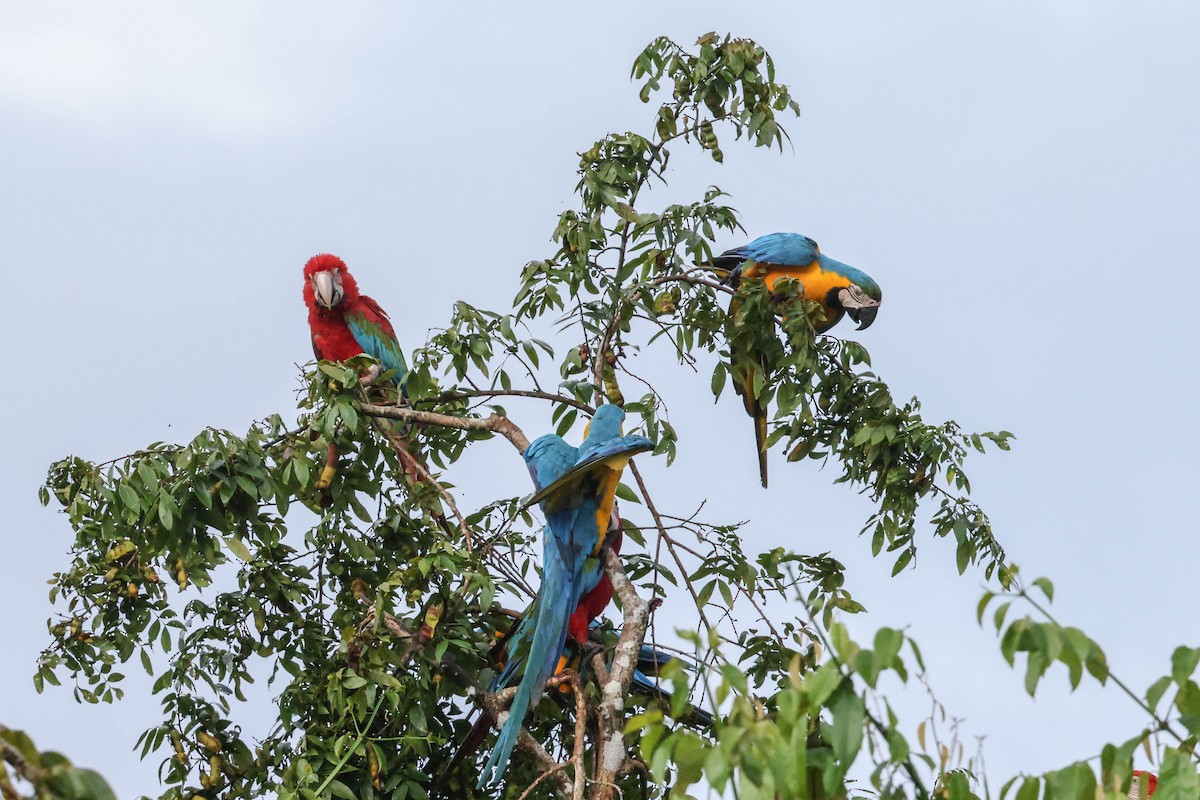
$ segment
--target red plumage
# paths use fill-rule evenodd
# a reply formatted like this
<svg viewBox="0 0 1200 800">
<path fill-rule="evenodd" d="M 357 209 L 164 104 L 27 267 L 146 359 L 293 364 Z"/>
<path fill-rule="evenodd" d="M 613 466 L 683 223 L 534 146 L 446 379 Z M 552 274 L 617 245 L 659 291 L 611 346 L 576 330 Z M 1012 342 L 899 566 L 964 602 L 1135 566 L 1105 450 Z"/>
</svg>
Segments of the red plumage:
<svg viewBox="0 0 1200 800">
<path fill-rule="evenodd" d="M 1132 771 L 1133 779 L 1128 795 L 1131 800 L 1140 800 L 1139 791 L 1140 778 L 1144 775 L 1146 780 L 1147 790 L 1147 797 L 1151 796 L 1156 792 L 1158 780 L 1156 775 L 1152 773 L 1140 770 Z"/>
<path fill-rule="evenodd" d="M 388 336 L 394 340 L 395 334 L 386 312 L 370 297 L 360 294 L 355 279 L 349 273 L 343 260 L 332 254 L 320 254 L 309 259 L 304 268 L 304 299 L 309 311 L 309 322 L 314 353 L 319 360 L 344 361 L 364 353 L 364 348 L 356 339 L 346 322 L 346 314 L 360 314 L 378 326 Z M 311 278 L 314 274 L 325 271 L 335 271 L 340 274 L 343 298 L 333 309 L 327 309 L 317 303 Z"/>
<path fill-rule="evenodd" d="M 605 570 L 596 586 L 582 596 L 575 610 L 571 615 L 568 622 L 568 636 L 582 646 L 587 643 L 591 622 L 601 614 L 613 599 L 614 589 L 611 579 Z M 619 554 L 623 540 L 623 530 L 619 524 L 613 534 L 611 547 L 614 553 Z"/>
</svg>

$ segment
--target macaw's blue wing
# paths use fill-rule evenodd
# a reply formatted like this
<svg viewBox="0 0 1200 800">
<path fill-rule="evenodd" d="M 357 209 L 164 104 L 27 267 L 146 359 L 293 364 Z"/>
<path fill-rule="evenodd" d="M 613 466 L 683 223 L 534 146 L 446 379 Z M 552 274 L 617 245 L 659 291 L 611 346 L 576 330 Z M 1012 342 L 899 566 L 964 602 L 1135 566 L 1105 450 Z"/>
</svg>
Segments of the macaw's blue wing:
<svg viewBox="0 0 1200 800">
<path fill-rule="evenodd" d="M 730 274 L 726 279 L 727 283 L 736 283 L 743 264 L 751 260 L 760 264 L 773 264 L 783 266 L 802 266 L 810 264 L 819 258 L 819 248 L 815 241 L 801 234 L 780 232 L 764 235 L 742 246 L 728 250 L 713 258 L 713 265 L 719 269 L 729 270 Z"/>
<path fill-rule="evenodd" d="M 538 438 L 528 446 L 523 455 L 536 490 L 543 490 L 573 467 L 578 458 L 579 450 L 566 442 L 560 436 L 548 434 Z"/>
<path fill-rule="evenodd" d="M 393 379 L 397 386 L 402 386 L 408 372 L 405 357 L 387 315 L 380 306 L 368 297 L 361 296 L 352 308 L 347 308 L 343 315 L 348 327 L 362 351 L 379 361 L 384 370 L 395 372 Z"/>
<path fill-rule="evenodd" d="M 532 611 L 525 616 L 531 620 L 528 632 L 520 631 L 509 652 L 521 658 L 520 668 L 511 662 L 499 676 L 500 681 L 519 680 L 506 720 L 478 781 L 481 788 L 497 780 L 506 768 L 529 708 L 541 697 L 546 681 L 553 675 L 567 637 L 570 616 L 577 607 L 586 585 L 587 562 L 598 552 L 612 516 L 616 487 L 623 467 L 634 454 L 653 448 L 650 441 L 641 436 L 619 437 L 624 411 L 610 404 L 597 409 L 582 447 L 578 451 L 556 436 L 543 436 L 530 445 L 524 455 L 537 489 L 533 501 L 539 502 L 547 520 L 544 540 L 542 581 Z"/>
<path fill-rule="evenodd" d="M 652 450 L 654 446 L 650 439 L 637 435 L 630 435 L 602 442 L 589 448 L 580 448 L 578 461 L 551 483 L 542 488 L 530 499 L 529 503 L 537 502 L 541 504 L 544 512 L 549 514 L 565 507 L 578 506 L 580 499 L 604 477 L 605 473 L 615 471 L 619 474 L 635 454 Z"/>
</svg>

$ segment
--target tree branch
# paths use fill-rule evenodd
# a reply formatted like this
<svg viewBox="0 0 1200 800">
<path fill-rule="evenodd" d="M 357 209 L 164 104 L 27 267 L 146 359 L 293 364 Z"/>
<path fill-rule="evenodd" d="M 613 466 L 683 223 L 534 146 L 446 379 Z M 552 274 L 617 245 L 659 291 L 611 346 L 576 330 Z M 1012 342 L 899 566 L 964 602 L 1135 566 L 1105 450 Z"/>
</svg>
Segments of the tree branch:
<svg viewBox="0 0 1200 800">
<path fill-rule="evenodd" d="M 40 790 L 41 784 L 45 777 L 44 770 L 29 763 L 17 748 L 4 739 L 0 739 L 0 758 L 9 763 L 17 774 Z M 0 734 L 7 734 L 12 730 L 0 723 Z"/>
<path fill-rule="evenodd" d="M 506 396 L 539 399 L 571 406 L 590 414 L 594 413 L 595 409 L 586 403 L 564 395 L 542 391 L 526 390 L 459 390 L 443 393 L 434 397 L 418 401 L 418 403 L 439 403 L 451 400 L 478 397 L 502 397 Z"/>
<path fill-rule="evenodd" d="M 649 603 L 639 596 L 625 572 L 619 555 L 607 547 L 603 551 L 605 569 L 613 584 L 614 592 L 620 600 L 623 617 L 622 631 L 614 652 L 612 663 L 602 687 L 602 696 L 599 708 L 599 728 L 595 776 L 596 788 L 592 796 L 596 800 L 611 800 L 616 789 L 616 777 L 622 770 L 627 755 L 624 737 L 624 716 L 625 700 L 648 625 L 650 609 Z"/>
<path fill-rule="evenodd" d="M 507 417 L 494 413 L 487 418 L 469 417 L 458 417 L 397 406 L 358 402 L 358 409 L 369 416 L 393 419 L 420 424 L 452 428 L 462 430 L 487 431 L 498 434 L 507 439 L 522 453 L 529 447 L 529 441 L 520 428 Z"/>
</svg>

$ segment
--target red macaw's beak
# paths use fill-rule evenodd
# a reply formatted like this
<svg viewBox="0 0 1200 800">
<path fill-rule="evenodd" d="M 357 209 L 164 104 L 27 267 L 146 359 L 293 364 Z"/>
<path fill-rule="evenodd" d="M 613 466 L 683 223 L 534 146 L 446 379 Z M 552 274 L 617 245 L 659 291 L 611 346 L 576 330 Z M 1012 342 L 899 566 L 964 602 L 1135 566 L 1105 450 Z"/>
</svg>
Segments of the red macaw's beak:
<svg viewBox="0 0 1200 800">
<path fill-rule="evenodd" d="M 327 309 L 331 309 L 342 301 L 344 294 L 341 273 L 335 270 L 327 270 L 314 273 L 311 277 L 311 281 L 315 299 L 318 304 Z"/>
<path fill-rule="evenodd" d="M 858 324 L 858 330 L 863 330 L 869 327 L 874 321 L 877 315 L 880 302 L 866 295 L 858 286 L 852 284 L 838 290 L 837 295 L 838 302 L 854 322 Z"/>
</svg>

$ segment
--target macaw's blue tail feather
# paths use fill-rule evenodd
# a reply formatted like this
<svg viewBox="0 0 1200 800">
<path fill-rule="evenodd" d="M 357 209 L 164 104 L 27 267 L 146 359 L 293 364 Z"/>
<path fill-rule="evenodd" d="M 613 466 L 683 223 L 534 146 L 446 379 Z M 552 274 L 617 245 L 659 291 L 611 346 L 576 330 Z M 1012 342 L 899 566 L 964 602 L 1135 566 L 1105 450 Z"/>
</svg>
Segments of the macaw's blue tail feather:
<svg viewBox="0 0 1200 800">
<path fill-rule="evenodd" d="M 523 726 L 524 719 L 530 707 L 540 699 L 546 682 L 553 675 L 566 639 L 568 622 L 576 597 L 572 576 L 553 569 L 554 560 L 549 560 L 538 599 L 537 618 L 522 676 L 497 741 L 481 773 L 478 783 L 480 789 L 497 781 L 504 772 Z"/>
<path fill-rule="evenodd" d="M 638 695 L 655 699 L 669 711 L 672 707 L 672 691 L 663 687 L 657 678 L 658 673 L 666 664 L 675 661 L 677 657 L 660 651 L 649 645 L 644 644 L 640 650 L 636 667 L 630 685 L 630 695 Z M 677 719 L 687 726 L 704 728 L 712 725 L 714 718 L 712 714 L 705 710 L 690 704 L 685 713 Z M 693 667 L 684 662 L 683 668 L 687 671 L 692 671 Z"/>
</svg>

